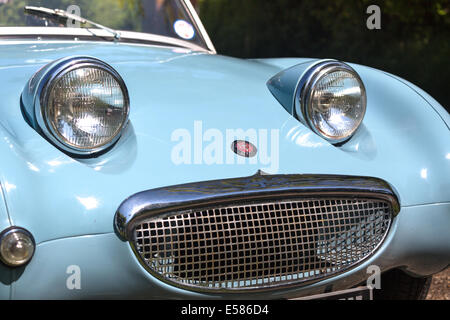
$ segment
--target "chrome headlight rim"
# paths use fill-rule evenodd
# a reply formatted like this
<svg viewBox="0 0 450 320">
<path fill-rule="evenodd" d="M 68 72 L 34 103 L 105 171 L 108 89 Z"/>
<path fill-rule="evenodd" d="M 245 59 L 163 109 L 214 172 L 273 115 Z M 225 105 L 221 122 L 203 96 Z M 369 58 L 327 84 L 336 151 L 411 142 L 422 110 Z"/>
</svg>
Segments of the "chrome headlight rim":
<svg viewBox="0 0 450 320">
<path fill-rule="evenodd" d="M 97 154 L 108 149 L 118 141 L 128 122 L 130 110 L 130 101 L 128 91 L 124 81 L 117 71 L 112 67 L 101 60 L 91 57 L 74 57 L 65 59 L 53 65 L 45 72 L 38 90 L 36 94 L 34 107 L 35 117 L 38 127 L 51 142 L 60 149 L 73 155 L 82 156 L 87 156 Z M 93 148 L 89 147 L 84 148 L 73 145 L 64 141 L 65 139 L 61 136 L 50 122 L 47 116 L 48 110 L 48 102 L 51 91 L 61 78 L 69 72 L 84 68 L 94 68 L 99 69 L 108 73 L 116 80 L 120 87 L 123 95 L 125 114 L 123 123 L 112 138 L 103 143 Z"/>
<path fill-rule="evenodd" d="M 36 249 L 36 243 L 34 238 L 32 234 L 26 229 L 21 227 L 16 226 L 12 226 L 0 232 L 0 245 L 9 236 L 13 234 L 19 234 L 19 233 L 25 236 L 31 242 L 32 246 L 32 253 L 28 256 L 26 260 L 20 261 L 18 261 L 14 263 L 12 263 L 3 257 L 3 254 L 0 253 L 0 261 L 5 265 L 9 267 L 14 268 L 21 267 L 27 265 L 32 259 L 35 253 Z"/>
<path fill-rule="evenodd" d="M 367 108 L 367 97 L 365 85 L 357 72 L 349 65 L 343 62 L 335 60 L 322 60 L 310 67 L 302 76 L 297 87 L 294 105 L 296 114 L 298 119 L 309 127 L 313 132 L 332 144 L 341 144 L 351 139 L 363 122 Z M 337 71 L 342 71 L 347 72 L 354 76 L 361 88 L 361 94 L 363 101 L 363 111 L 360 120 L 353 130 L 348 135 L 338 138 L 330 136 L 316 127 L 312 120 L 311 100 L 315 86 L 324 76 Z"/>
</svg>

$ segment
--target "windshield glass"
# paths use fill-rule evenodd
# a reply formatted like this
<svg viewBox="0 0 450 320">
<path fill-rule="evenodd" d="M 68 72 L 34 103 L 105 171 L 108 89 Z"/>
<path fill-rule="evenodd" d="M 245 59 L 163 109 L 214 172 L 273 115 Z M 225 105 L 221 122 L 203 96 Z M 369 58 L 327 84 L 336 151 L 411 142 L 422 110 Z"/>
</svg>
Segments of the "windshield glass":
<svg viewBox="0 0 450 320">
<path fill-rule="evenodd" d="M 96 28 L 88 23 L 82 24 L 70 19 L 64 22 L 43 15 L 39 16 L 25 13 L 24 6 L 42 7 L 65 10 L 69 13 L 78 15 L 88 20 L 115 30 L 128 31 L 153 34 L 186 41 L 207 48 L 204 40 L 184 1 L 180 0 L 37 0 L 33 1 L 15 0 L 0 0 L 0 27 L 34 26 L 47 27 L 64 27 Z"/>
</svg>

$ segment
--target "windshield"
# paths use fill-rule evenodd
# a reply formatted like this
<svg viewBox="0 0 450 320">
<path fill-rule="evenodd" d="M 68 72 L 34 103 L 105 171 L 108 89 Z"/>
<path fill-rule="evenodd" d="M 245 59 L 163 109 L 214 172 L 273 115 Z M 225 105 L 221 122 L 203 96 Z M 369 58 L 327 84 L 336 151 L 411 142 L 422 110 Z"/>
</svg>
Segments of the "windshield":
<svg viewBox="0 0 450 320">
<path fill-rule="evenodd" d="M 65 22 L 59 21 L 50 17 L 27 14 L 23 11 L 25 6 L 44 7 L 51 9 L 61 9 L 96 23 L 115 30 L 145 33 L 168 37 L 189 42 L 207 49 L 206 44 L 195 22 L 183 0 L 36 0 L 32 1 L 16 0 L 0 0 L 0 27 L 34 26 L 59 28 L 74 27 L 93 29 L 97 28 L 88 23 L 83 24 L 70 19 Z"/>
</svg>

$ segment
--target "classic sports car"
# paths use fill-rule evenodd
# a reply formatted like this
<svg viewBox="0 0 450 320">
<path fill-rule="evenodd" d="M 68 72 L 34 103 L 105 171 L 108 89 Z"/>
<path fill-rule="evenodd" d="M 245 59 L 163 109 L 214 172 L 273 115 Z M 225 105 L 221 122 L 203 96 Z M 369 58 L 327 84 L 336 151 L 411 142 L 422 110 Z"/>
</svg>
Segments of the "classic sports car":
<svg viewBox="0 0 450 320">
<path fill-rule="evenodd" d="M 430 276 L 448 267 L 450 260 L 450 117 L 443 107 L 424 91 L 405 80 L 382 71 L 329 59 L 288 58 L 243 60 L 218 55 L 189 0 L 105 1 L 27 1 L 1 0 L 0 13 L 0 299 L 95 298 L 288 299 L 340 291 L 365 285 L 372 275 L 375 298 L 422 298 L 426 294 Z"/>
</svg>

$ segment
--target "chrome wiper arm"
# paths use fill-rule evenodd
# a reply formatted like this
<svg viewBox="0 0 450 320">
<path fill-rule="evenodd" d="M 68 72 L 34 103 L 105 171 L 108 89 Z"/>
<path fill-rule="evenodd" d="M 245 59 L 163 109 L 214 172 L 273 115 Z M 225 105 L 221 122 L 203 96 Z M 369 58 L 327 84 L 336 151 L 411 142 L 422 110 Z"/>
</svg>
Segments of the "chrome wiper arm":
<svg viewBox="0 0 450 320">
<path fill-rule="evenodd" d="M 43 7 L 25 6 L 24 9 L 25 13 L 38 16 L 42 16 L 43 15 L 52 18 L 57 19 L 61 18 L 65 20 L 70 19 L 76 21 L 81 23 L 79 24 L 84 24 L 88 23 L 100 29 L 102 29 L 111 33 L 114 35 L 114 39 L 119 40 L 120 38 L 120 33 L 117 31 L 102 25 L 89 20 L 74 14 L 72 14 L 64 10 L 58 9 L 52 9 Z"/>
</svg>

